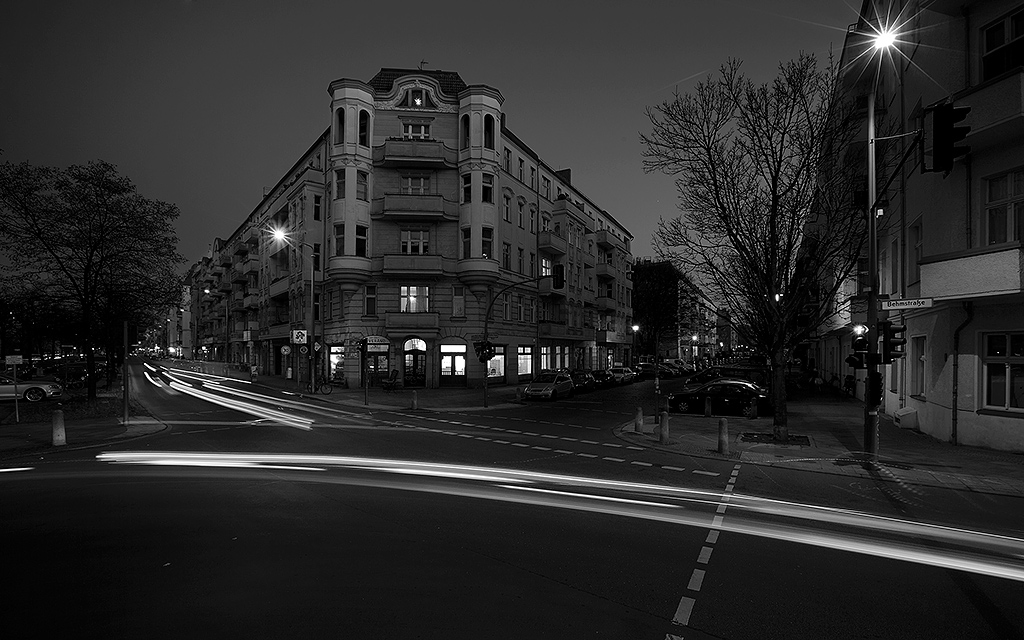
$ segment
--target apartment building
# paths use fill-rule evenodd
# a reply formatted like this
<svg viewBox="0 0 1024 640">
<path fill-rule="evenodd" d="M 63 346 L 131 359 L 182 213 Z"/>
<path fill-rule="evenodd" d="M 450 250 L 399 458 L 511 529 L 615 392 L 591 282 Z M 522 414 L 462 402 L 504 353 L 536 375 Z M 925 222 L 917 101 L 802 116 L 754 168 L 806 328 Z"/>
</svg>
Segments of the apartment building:
<svg viewBox="0 0 1024 640">
<path fill-rule="evenodd" d="M 865 1 L 861 27 L 880 24 L 875 16 L 898 15 L 908 22 L 899 29 L 891 65 L 887 57 L 878 69 L 876 110 L 881 122 L 895 124 L 897 151 L 912 143 L 914 131 L 924 131 L 923 153 L 916 152 L 882 197 L 888 200 L 879 219 L 879 277 L 881 298 L 920 306 L 881 312 L 881 317 L 907 327 L 907 355 L 886 368 L 883 411 L 940 439 L 965 444 L 1024 452 L 1024 257 L 1021 246 L 1024 212 L 1024 4 L 1018 0 L 973 2 L 938 0 L 878 5 Z M 948 103 L 971 108 L 962 124 L 971 130 L 962 144 L 970 147 L 948 173 L 921 173 L 921 164 L 932 167 L 932 106 Z M 852 373 L 841 363 L 850 350 L 849 330 L 834 329 L 818 348 L 829 369 Z M 848 63 L 863 51 L 863 38 L 848 37 L 842 59 Z M 844 317 L 846 326 L 863 320 L 862 304 Z M 868 75 L 847 80 L 866 96 Z M 857 286 L 851 282 L 845 292 L 855 299 Z"/>
<path fill-rule="evenodd" d="M 486 372 L 489 383 L 518 383 L 543 368 L 603 368 L 622 359 L 631 342 L 631 233 L 574 185 L 569 169 L 554 169 L 507 127 L 502 93 L 488 85 L 467 85 L 455 71 L 383 68 L 369 80 L 340 79 L 329 84 L 330 124 L 262 199 L 229 239 L 216 239 L 209 255 L 194 267 L 193 305 L 196 309 L 196 343 L 203 357 L 256 365 L 263 374 L 306 379 L 313 353 L 318 373 L 359 386 L 397 372 L 407 387 L 481 386 Z M 495 345 L 495 356 L 480 364 L 473 345 L 486 339 Z M 564 268 L 565 285 L 555 288 L 551 275 L 558 264 Z"/>
</svg>

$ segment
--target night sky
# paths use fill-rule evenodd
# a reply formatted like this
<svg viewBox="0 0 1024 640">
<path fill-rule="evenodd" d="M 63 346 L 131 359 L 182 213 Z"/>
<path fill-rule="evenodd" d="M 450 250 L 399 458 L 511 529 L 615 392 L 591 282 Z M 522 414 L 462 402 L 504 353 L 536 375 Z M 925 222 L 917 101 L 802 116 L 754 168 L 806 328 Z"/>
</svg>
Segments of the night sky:
<svg viewBox="0 0 1024 640">
<path fill-rule="evenodd" d="M 229 236 L 261 200 L 263 186 L 272 187 L 329 124 L 329 82 L 344 77 L 367 81 L 382 67 L 439 69 L 458 72 L 466 83 L 491 85 L 503 93 L 507 126 L 554 168 L 572 168 L 573 185 L 631 229 L 634 256 L 651 255 L 650 240 L 658 219 L 677 215 L 675 189 L 670 177 L 642 173 L 639 134 L 650 129 L 643 109 L 671 98 L 673 87 L 683 92 L 730 57 L 743 59 L 745 71 L 759 83 L 771 79 L 779 63 L 806 51 L 824 58 L 832 48 L 838 57 L 848 25 L 855 22 L 859 4 L 835 0 L 691 0 L 620 2 L 429 2 L 247 1 L 102 0 L 10 3 L 0 24 L 0 160 L 64 167 L 97 159 L 112 162 L 148 197 L 176 204 L 182 212 L 178 222 L 179 249 L 190 263 L 204 255 L 215 236 Z"/>
</svg>

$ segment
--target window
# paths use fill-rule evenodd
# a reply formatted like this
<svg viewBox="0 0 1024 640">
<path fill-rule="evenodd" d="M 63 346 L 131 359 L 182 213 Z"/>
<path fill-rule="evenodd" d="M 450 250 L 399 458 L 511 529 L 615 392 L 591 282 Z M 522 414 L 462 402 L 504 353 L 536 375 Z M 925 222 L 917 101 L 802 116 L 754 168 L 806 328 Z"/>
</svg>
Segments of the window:
<svg viewBox="0 0 1024 640">
<path fill-rule="evenodd" d="M 547 276 L 552 275 L 552 260 L 549 258 L 545 258 L 541 257 L 541 276 Z"/>
<path fill-rule="evenodd" d="M 320 195 L 313 195 L 313 219 L 317 221 L 321 220 L 322 198 Z"/>
<path fill-rule="evenodd" d="M 365 110 L 360 110 L 359 117 L 359 123 L 358 144 L 362 146 L 369 146 L 369 119 L 370 121 L 369 113 Z"/>
<path fill-rule="evenodd" d="M 367 237 L 368 227 L 366 226 L 356 225 L 356 239 L 355 254 L 356 256 L 367 257 Z"/>
<path fill-rule="evenodd" d="M 912 249 L 912 262 L 909 266 L 911 284 L 920 280 L 920 262 L 923 256 L 923 231 L 922 222 L 920 219 L 911 225 L 909 230 L 910 242 Z"/>
<path fill-rule="evenodd" d="M 335 199 L 343 199 L 345 196 L 345 169 L 340 169 L 335 171 Z"/>
<path fill-rule="evenodd" d="M 333 307 L 334 293 L 333 289 L 326 289 L 326 304 L 324 308 L 324 319 L 329 320 L 333 318 Z"/>
<path fill-rule="evenodd" d="M 461 203 L 472 203 L 472 179 L 471 174 L 462 174 L 462 196 Z"/>
<path fill-rule="evenodd" d="M 339 109 L 336 113 L 335 134 L 335 144 L 341 144 L 345 142 L 345 118 L 343 109 Z"/>
<path fill-rule="evenodd" d="M 523 298 L 520 294 L 515 297 L 515 306 L 513 307 L 513 311 L 512 320 L 517 321 L 521 321 L 523 318 Z"/>
<path fill-rule="evenodd" d="M 535 233 L 535 225 L 536 211 L 531 208 L 530 215 L 529 223 L 529 227 L 530 233 Z"/>
<path fill-rule="evenodd" d="M 493 229 L 484 227 L 482 230 L 482 254 L 484 258 L 490 258 L 493 253 Z"/>
<path fill-rule="evenodd" d="M 506 347 L 502 345 L 494 347 L 495 351 L 494 357 L 489 360 L 487 364 L 488 378 L 501 378 L 504 376 L 505 364 L 505 355 Z"/>
<path fill-rule="evenodd" d="M 471 228 L 462 228 L 462 259 L 467 259 L 471 257 Z"/>
<path fill-rule="evenodd" d="M 525 169 L 525 164 L 523 159 L 519 157 L 518 162 L 518 178 L 521 182 L 524 181 L 525 177 L 524 173 Z"/>
<path fill-rule="evenodd" d="M 536 168 L 531 166 L 530 171 L 530 185 L 531 189 L 535 188 L 536 178 Z"/>
<path fill-rule="evenodd" d="M 990 334 L 985 336 L 984 368 L 985 376 L 985 407 L 1009 410 L 1024 410 L 1024 332 Z"/>
<path fill-rule="evenodd" d="M 528 375 L 532 374 L 532 347 L 526 346 L 527 347 L 520 346 L 518 349 L 518 366 L 517 373 L 520 375 Z"/>
<path fill-rule="evenodd" d="M 524 203 L 520 201 L 518 204 L 518 225 L 520 229 L 524 228 L 524 217 L 525 219 Z"/>
<path fill-rule="evenodd" d="M 511 222 L 511 198 L 507 195 L 503 197 L 503 219 L 507 222 Z"/>
<path fill-rule="evenodd" d="M 403 138 L 408 139 L 430 139 L 430 125 L 421 123 L 403 123 Z"/>
<path fill-rule="evenodd" d="M 545 232 L 549 231 L 550 227 L 550 218 L 545 215 L 542 215 L 541 226 L 541 232 Z"/>
<path fill-rule="evenodd" d="M 313 243 L 313 254 L 312 258 L 314 266 L 314 271 L 320 271 L 321 267 L 320 265 L 321 247 L 321 243 Z"/>
<path fill-rule="evenodd" d="M 502 243 L 502 267 L 507 270 L 511 270 L 511 246 L 507 243 Z"/>
<path fill-rule="evenodd" d="M 517 249 L 518 255 L 517 253 L 518 261 L 518 267 L 517 272 L 524 275 L 524 251 L 521 247 Z"/>
<path fill-rule="evenodd" d="M 428 254 L 428 232 L 424 230 L 403 230 L 401 233 L 401 253 L 406 254 Z"/>
<path fill-rule="evenodd" d="M 402 191 L 404 194 L 417 195 L 425 195 L 430 193 L 430 178 L 425 176 L 405 176 L 401 178 L 402 186 Z"/>
<path fill-rule="evenodd" d="M 1024 9 L 1018 9 L 1016 12 L 983 29 L 981 38 L 982 50 L 982 81 L 995 77 L 1011 69 L 1024 65 Z"/>
<path fill-rule="evenodd" d="M 484 116 L 484 148 L 494 150 L 495 146 L 494 118 L 489 114 Z"/>
<path fill-rule="evenodd" d="M 502 319 L 506 321 L 511 320 L 511 294 L 506 293 L 502 295 Z"/>
<path fill-rule="evenodd" d="M 551 188 L 551 184 L 550 180 L 546 177 L 542 177 L 543 192 L 546 199 L 550 199 Z"/>
<path fill-rule="evenodd" d="M 511 150 L 507 148 L 504 150 L 503 167 L 506 172 L 510 172 L 511 168 Z"/>
<path fill-rule="evenodd" d="M 461 285 L 455 285 L 453 288 L 453 308 L 452 315 L 456 317 L 465 317 L 465 298 L 464 287 Z"/>
<path fill-rule="evenodd" d="M 911 359 L 909 363 L 912 371 L 911 390 L 911 395 L 918 396 L 924 396 L 926 391 L 925 369 L 926 351 L 926 336 L 916 336 L 911 338 L 911 351 L 910 355 Z"/>
<path fill-rule="evenodd" d="M 358 200 L 368 201 L 368 173 L 364 171 L 357 171 L 356 194 Z"/>
<path fill-rule="evenodd" d="M 493 197 L 494 189 L 494 176 L 490 174 L 482 174 L 482 202 L 487 203 L 493 203 L 494 201 Z"/>
<path fill-rule="evenodd" d="M 429 311 L 429 288 L 420 286 L 402 286 L 400 294 L 401 307 L 400 308 L 401 312 L 414 313 L 426 312 Z"/>
<path fill-rule="evenodd" d="M 529 262 L 529 273 L 530 277 L 536 277 L 536 254 L 531 251 Z"/>
<path fill-rule="evenodd" d="M 376 285 L 366 285 L 364 288 L 364 315 L 369 316 L 377 316 L 377 308 L 376 304 L 377 300 L 377 289 Z"/>
<path fill-rule="evenodd" d="M 460 134 L 461 139 L 460 144 L 460 149 L 469 149 L 470 143 L 470 119 L 468 114 L 461 117 Z"/>
<path fill-rule="evenodd" d="M 436 108 L 428 92 L 421 88 L 408 89 L 397 106 L 407 108 L 419 109 L 428 108 Z"/>
<path fill-rule="evenodd" d="M 344 255 L 344 251 L 345 247 L 344 243 L 345 237 L 345 233 L 344 224 L 334 224 L 334 237 L 335 251 L 334 255 L 339 256 Z"/>
<path fill-rule="evenodd" d="M 1022 239 L 1022 220 L 1024 220 L 1024 170 L 1017 170 L 986 180 L 986 236 L 988 245 L 998 244 Z"/>
</svg>

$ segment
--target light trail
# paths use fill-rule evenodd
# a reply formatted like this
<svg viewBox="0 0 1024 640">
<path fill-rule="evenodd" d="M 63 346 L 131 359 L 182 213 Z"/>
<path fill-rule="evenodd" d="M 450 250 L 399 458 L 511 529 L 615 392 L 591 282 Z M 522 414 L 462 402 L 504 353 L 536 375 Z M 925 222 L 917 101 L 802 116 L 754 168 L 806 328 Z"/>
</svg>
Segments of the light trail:
<svg viewBox="0 0 1024 640">
<path fill-rule="evenodd" d="M 172 382 L 170 387 L 188 395 L 222 406 L 262 418 L 272 419 L 286 425 L 310 431 L 312 420 L 307 419 L 248 403 L 229 399 L 176 382 Z"/>
</svg>

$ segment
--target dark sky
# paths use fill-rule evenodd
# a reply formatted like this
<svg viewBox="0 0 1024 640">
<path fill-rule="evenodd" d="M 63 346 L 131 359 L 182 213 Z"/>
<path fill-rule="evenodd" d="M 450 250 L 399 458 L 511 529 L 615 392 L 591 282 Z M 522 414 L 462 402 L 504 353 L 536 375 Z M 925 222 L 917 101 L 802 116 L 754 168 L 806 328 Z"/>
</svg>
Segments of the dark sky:
<svg viewBox="0 0 1024 640">
<path fill-rule="evenodd" d="M 825 58 L 830 48 L 840 51 L 847 26 L 855 21 L 858 5 L 840 0 L 682 0 L 618 2 L 572 2 L 521 0 L 512 3 L 303 0 L 265 1 L 100 0 L 11 3 L 0 26 L 0 160 L 65 167 L 97 158 L 114 163 L 146 196 L 176 204 L 182 212 L 178 222 L 179 250 L 191 262 L 205 254 L 214 236 L 229 236 L 260 201 L 264 185 L 272 187 L 329 124 L 329 82 L 344 77 L 368 81 L 381 67 L 426 68 L 457 71 L 468 84 L 487 84 L 503 92 L 507 126 L 555 168 L 572 168 L 573 184 L 632 231 L 634 256 L 648 255 L 657 219 L 677 215 L 675 189 L 670 177 L 642 173 L 638 134 L 650 129 L 643 109 L 670 98 L 674 86 L 683 92 L 730 57 L 742 59 L 747 73 L 760 83 L 771 79 L 779 63 L 806 51 Z"/>
</svg>

